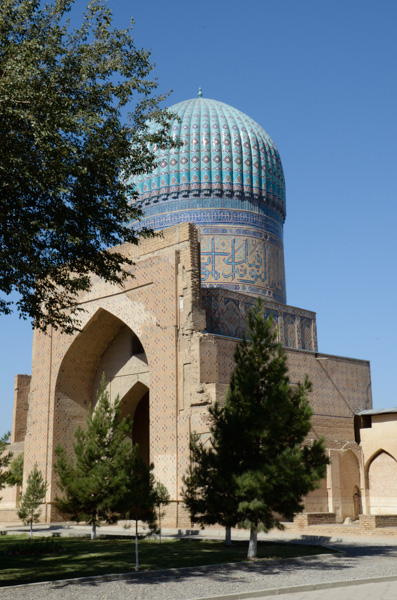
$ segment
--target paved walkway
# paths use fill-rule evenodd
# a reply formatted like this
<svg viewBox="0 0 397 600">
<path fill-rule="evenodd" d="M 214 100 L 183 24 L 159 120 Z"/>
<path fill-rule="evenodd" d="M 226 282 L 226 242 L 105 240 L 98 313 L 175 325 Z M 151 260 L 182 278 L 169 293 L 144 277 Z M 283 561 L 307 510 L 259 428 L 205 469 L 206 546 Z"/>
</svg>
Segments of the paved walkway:
<svg viewBox="0 0 397 600">
<path fill-rule="evenodd" d="M 332 587 L 328 589 L 323 589 L 311 591 L 303 591 L 292 593 L 283 593 L 275 595 L 268 595 L 256 596 L 256 600 L 262 598 L 266 600 L 346 600 L 396 600 L 397 596 L 397 580 L 387 582 L 362 584 L 356 583 L 350 586 L 340 587 Z M 237 600 L 236 596 L 233 600 Z"/>
<path fill-rule="evenodd" d="M 397 540 L 388 538 L 319 538 L 315 536 L 305 536 L 302 541 L 327 543 L 341 550 L 341 554 L 274 561 L 259 560 L 254 562 L 138 574 L 110 577 L 63 581 L 10 588 L 0 588 L 0 600 L 35 600 L 42 597 L 46 600 L 143 600 L 194 600 L 201 599 L 244 600 L 265 598 L 269 600 L 354 600 L 397 600 Z M 277 533 L 266 536 L 271 539 L 302 540 L 300 535 Z"/>
</svg>

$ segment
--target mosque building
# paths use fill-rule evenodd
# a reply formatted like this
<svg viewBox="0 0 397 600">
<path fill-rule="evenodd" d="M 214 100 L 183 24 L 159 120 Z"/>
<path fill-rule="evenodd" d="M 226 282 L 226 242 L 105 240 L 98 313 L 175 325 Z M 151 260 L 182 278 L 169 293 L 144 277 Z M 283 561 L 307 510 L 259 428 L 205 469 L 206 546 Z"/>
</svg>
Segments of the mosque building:
<svg viewBox="0 0 397 600">
<path fill-rule="evenodd" d="M 135 178 L 144 215 L 139 225 L 163 232 L 157 237 L 142 240 L 138 246 L 126 244 L 117 249 L 136 262 L 122 288 L 94 277 L 92 289 L 81 297 L 82 331 L 70 336 L 53 331 L 34 333 L 32 375 L 16 376 L 12 446 L 17 453 L 24 448 L 25 478 L 36 461 L 49 484 L 42 518 L 48 522 L 60 519 L 54 504 L 56 486 L 53 468 L 55 447 L 60 444 L 71 450 L 76 428 L 85 421 L 89 405 L 94 402 L 102 372 L 106 375 L 111 398 L 121 397 L 123 414 L 133 417 L 132 440 L 139 443 L 142 455 L 155 464 L 155 476 L 167 486 L 172 499 L 167 516 L 168 526 L 190 527 L 189 517 L 181 499 L 182 478 L 189 464 L 189 436 L 195 431 L 205 442 L 209 437 L 207 409 L 216 400 L 223 402 L 232 371 L 235 345 L 244 334 L 248 312 L 258 297 L 263 298 L 266 315 L 272 314 L 278 328 L 279 339 L 286 350 L 291 384 L 302 381 L 307 373 L 314 386 L 310 399 L 313 410 L 311 438 L 324 437 L 331 464 L 320 487 L 305 498 L 305 513 L 317 515 L 317 522 L 338 522 L 373 512 L 374 504 L 367 480 L 371 472 L 359 444 L 359 433 L 373 416 L 369 362 L 318 353 L 315 312 L 287 304 L 283 243 L 283 227 L 286 216 L 285 183 L 279 152 L 268 134 L 251 118 L 229 105 L 202 97 L 201 90 L 197 98 L 178 103 L 169 109 L 179 117 L 171 123 L 172 137 L 182 143 L 174 149 L 154 149 L 159 157 L 154 172 Z M 3 490 L 0 521 L 16 520 L 17 489 Z M 373 481 L 381 481 L 385 457 Z M 376 510 L 391 513 L 393 503 L 384 511 L 379 501 Z M 353 416 L 367 410 L 367 416 L 356 416 L 356 434 Z"/>
</svg>

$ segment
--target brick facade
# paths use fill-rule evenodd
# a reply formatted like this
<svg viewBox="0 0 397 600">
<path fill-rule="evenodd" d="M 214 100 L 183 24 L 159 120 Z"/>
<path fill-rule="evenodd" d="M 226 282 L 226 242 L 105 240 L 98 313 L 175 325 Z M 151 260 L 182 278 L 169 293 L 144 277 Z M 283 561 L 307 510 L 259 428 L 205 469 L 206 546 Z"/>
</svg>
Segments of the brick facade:
<svg viewBox="0 0 397 600">
<path fill-rule="evenodd" d="M 193 431 L 205 438 L 209 436 L 207 416 L 208 406 L 216 400 L 223 402 L 232 371 L 236 338 L 206 331 L 208 316 L 203 306 L 200 276 L 200 248 L 198 232 L 194 225 L 186 223 L 165 230 L 159 237 L 142 241 L 139 246 L 120 246 L 120 250 L 136 262 L 122 288 L 96 279 L 90 292 L 81 296 L 82 316 L 82 331 L 72 336 L 62 335 L 55 331 L 35 332 L 33 350 L 33 370 L 30 388 L 28 418 L 26 419 L 28 378 L 19 375 L 13 436 L 20 439 L 27 427 L 25 439 L 25 478 L 36 461 L 49 483 L 43 519 L 49 521 L 59 519 L 53 503 L 57 491 L 53 472 L 54 450 L 59 443 L 70 450 L 77 425 L 84 423 L 89 405 L 94 401 L 100 378 L 105 372 L 111 398 L 121 397 L 124 414 L 135 416 L 141 442 L 149 448 L 150 460 L 154 462 L 156 477 L 167 486 L 172 499 L 165 525 L 190 528 L 190 519 L 181 501 L 182 478 L 189 464 L 189 439 Z M 353 498 L 355 487 L 361 488 L 358 472 L 358 458 L 343 457 L 354 445 L 353 413 L 371 406 L 369 363 L 296 348 L 286 348 L 291 382 L 296 384 L 308 374 L 313 383 L 311 402 L 314 413 L 310 438 L 325 437 L 332 463 L 327 476 L 320 488 L 307 497 L 307 509 L 312 512 L 334 513 L 337 522 L 354 515 Z M 148 397 L 149 417 L 141 417 L 141 405 Z M 346 481 L 340 471 L 347 464 L 349 476 Z M 353 486 L 347 481 L 352 476 Z"/>
</svg>

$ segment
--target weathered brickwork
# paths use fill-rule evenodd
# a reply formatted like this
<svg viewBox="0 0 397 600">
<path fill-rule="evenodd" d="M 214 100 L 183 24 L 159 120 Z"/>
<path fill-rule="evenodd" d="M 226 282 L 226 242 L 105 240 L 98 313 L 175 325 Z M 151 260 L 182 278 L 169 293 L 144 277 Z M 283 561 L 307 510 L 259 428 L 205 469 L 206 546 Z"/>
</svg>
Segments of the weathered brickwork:
<svg viewBox="0 0 397 600">
<path fill-rule="evenodd" d="M 15 375 L 14 398 L 14 403 L 13 418 L 12 433 L 10 441 L 11 443 L 24 441 L 26 434 L 27 426 L 28 404 L 29 390 L 30 392 L 31 376 L 29 375 Z"/>
<path fill-rule="evenodd" d="M 313 353 L 288 349 L 288 362 L 290 379 L 292 383 L 301 380 L 303 373 L 307 373 L 313 385 L 313 392 L 310 398 L 311 404 L 316 415 L 347 417 L 351 419 L 355 412 L 372 407 L 372 401 L 370 371 L 369 361 L 358 360 L 317 353 Z"/>
<path fill-rule="evenodd" d="M 336 522 L 336 517 L 335 513 L 316 513 L 306 512 L 297 515 L 294 520 L 294 523 L 299 527 L 297 528 L 302 528 L 313 525 L 317 525 L 332 524 Z"/>
<path fill-rule="evenodd" d="M 397 514 L 391 514 L 387 515 L 360 515 L 359 522 L 361 528 L 370 531 L 376 529 L 397 528 Z M 382 535 L 384 533 L 382 530 Z"/>
<path fill-rule="evenodd" d="M 200 277 L 200 247 L 197 229 L 189 223 L 166 229 L 160 237 L 144 240 L 138 247 L 126 245 L 118 248 L 136 262 L 122 288 L 96 279 L 90 292 L 82 295 L 82 331 L 72 336 L 61 335 L 55 331 L 34 333 L 33 366 L 25 442 L 25 478 L 36 461 L 49 483 L 43 520 L 61 520 L 54 504 L 56 485 L 53 469 L 55 447 L 60 444 L 71 450 L 77 425 L 84 424 L 90 402 L 94 404 L 101 375 L 105 373 L 111 398 L 121 397 L 123 415 L 130 414 L 135 421 L 131 435 L 155 463 L 155 476 L 167 486 L 172 499 L 164 525 L 191 528 L 191 521 L 181 500 L 182 480 L 190 461 L 189 442 L 192 432 L 199 434 L 204 443 L 209 439 L 208 407 L 215 401 L 223 402 L 234 365 L 233 358 L 237 339 L 206 332 L 207 315 L 203 307 Z M 326 480 L 306 498 L 306 510 L 311 513 L 334 514 L 337 522 L 355 515 L 354 495 L 357 488 L 362 494 L 362 483 L 358 474 L 360 457 L 354 441 L 352 414 L 371 405 L 369 363 L 319 354 L 301 349 L 287 349 L 291 383 L 298 383 L 308 374 L 313 383 L 313 392 L 310 399 L 314 413 L 309 439 L 325 438 L 331 461 Z M 19 377 L 14 436 L 23 437 L 28 380 Z M 148 402 L 148 417 L 141 407 Z"/>
<path fill-rule="evenodd" d="M 369 362 L 318 353 L 315 312 L 286 305 L 283 229 L 286 214 L 285 181 L 279 152 L 263 128 L 241 112 L 219 101 L 204 99 L 200 89 L 199 96 L 171 108 L 181 117 L 170 122 L 173 137 L 183 142 L 175 148 L 151 148 L 157 157 L 155 170 L 132 178 L 140 197 L 130 200 L 142 209 L 142 220 L 131 227 L 150 227 L 161 234 L 134 245 L 121 245 L 116 249 L 134 261 L 122 286 L 111 285 L 94 276 L 91 291 L 78 298 L 84 311 L 81 331 L 70 337 L 49 329 L 46 334 L 34 332 L 32 376 L 17 376 L 12 441 L 25 447 L 24 481 L 36 461 L 49 485 L 43 516 L 44 521 L 61 518 L 53 504 L 57 488 L 53 470 L 56 445 L 60 444 L 71 450 L 77 426 L 84 423 L 90 403 L 94 403 L 101 376 L 105 373 L 111 398 L 120 397 L 123 415 L 130 415 L 135 420 L 129 437 L 138 442 L 142 456 L 155 464 L 155 476 L 167 486 L 172 498 L 165 525 L 189 528 L 192 524 L 181 502 L 182 479 L 190 460 L 189 439 L 195 431 L 205 443 L 209 441 L 208 407 L 216 401 L 223 403 L 234 365 L 233 358 L 237 341 L 246 331 L 248 312 L 258 297 L 263 298 L 265 314 L 273 316 L 279 339 L 287 351 L 290 380 L 294 386 L 308 375 L 314 387 L 309 399 L 313 410 L 312 427 L 307 441 L 323 438 L 330 461 L 324 481 L 304 499 L 306 512 L 339 523 L 356 519 L 361 514 L 397 512 L 397 438 L 393 417 L 373 417 L 371 429 L 357 413 L 372 407 L 370 371 Z M 9 490 L 0 508 L 15 508 L 18 496 L 17 490 Z"/>
</svg>

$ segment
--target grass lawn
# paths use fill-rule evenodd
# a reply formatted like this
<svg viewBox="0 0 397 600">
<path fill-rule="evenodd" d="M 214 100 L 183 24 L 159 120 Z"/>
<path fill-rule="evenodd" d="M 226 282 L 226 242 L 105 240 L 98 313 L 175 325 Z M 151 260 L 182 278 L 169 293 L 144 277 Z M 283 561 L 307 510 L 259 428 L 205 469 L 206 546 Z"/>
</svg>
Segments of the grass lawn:
<svg viewBox="0 0 397 600">
<path fill-rule="evenodd" d="M 56 554 L 22 555 L 8 554 L 9 550 L 17 545 L 21 548 L 21 542 L 27 537 L 8 535 L 0 538 L 0 586 L 85 576 L 132 572 L 134 568 L 135 554 L 134 539 L 101 539 L 92 541 L 85 538 L 56 538 L 55 547 L 63 547 L 66 551 Z M 235 541 L 231 548 L 226 548 L 222 541 L 166 539 L 160 544 L 157 540 L 139 540 L 140 570 L 164 569 L 177 567 L 198 566 L 241 561 L 246 558 L 248 541 Z M 323 547 L 294 544 L 280 544 L 273 542 L 258 542 L 258 558 L 271 559 L 297 557 L 331 552 Z"/>
</svg>

